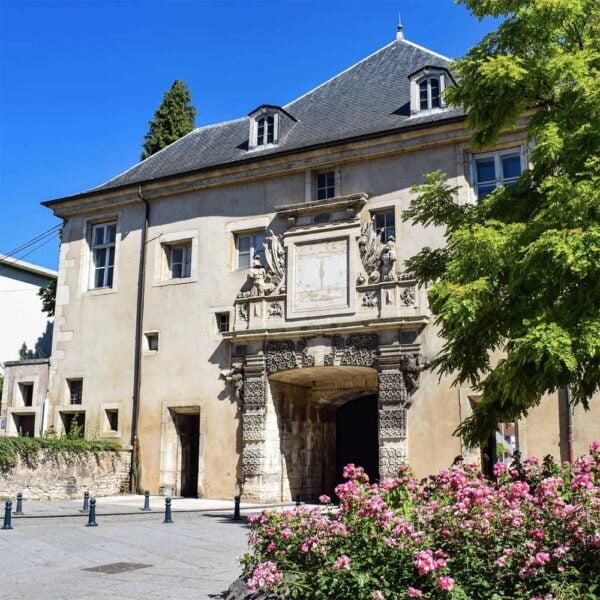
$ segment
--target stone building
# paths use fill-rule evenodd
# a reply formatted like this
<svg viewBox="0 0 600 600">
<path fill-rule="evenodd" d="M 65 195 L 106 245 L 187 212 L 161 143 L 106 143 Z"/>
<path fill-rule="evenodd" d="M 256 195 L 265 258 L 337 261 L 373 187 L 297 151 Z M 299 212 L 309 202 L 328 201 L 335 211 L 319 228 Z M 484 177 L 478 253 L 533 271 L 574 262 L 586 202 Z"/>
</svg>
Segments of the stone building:
<svg viewBox="0 0 600 600">
<path fill-rule="evenodd" d="M 442 91 L 453 83 L 446 58 L 403 39 L 401 32 L 393 42 L 284 107 L 264 103 L 246 117 L 198 129 L 98 188 L 45 204 L 64 220 L 60 260 L 53 350 L 50 367 L 49 420 L 58 430 L 75 417 L 88 435 L 134 443 L 140 466 L 141 487 L 156 491 L 224 498 L 241 492 L 246 499 L 272 501 L 330 493 L 345 463 L 361 463 L 374 478 L 392 475 L 405 460 L 422 476 L 446 467 L 462 452 L 477 458 L 478 450 L 464 448 L 453 432 L 477 400 L 471 390 L 453 387 L 450 380 L 422 370 L 442 346 L 427 306 L 426 290 L 418 288 L 403 264 L 422 247 L 443 245 L 443 232 L 401 220 L 411 198 L 410 187 L 434 169 L 444 170 L 451 185 L 460 187 L 458 203 L 474 202 L 499 184 L 511 184 L 528 162 L 523 125 L 503 134 L 496 147 L 473 154 L 462 109 L 444 105 Z M 566 458 L 570 449 L 579 454 L 598 432 L 597 420 L 567 411 L 564 397 L 549 396 L 520 423 L 503 425 L 503 443 L 528 452 Z"/>
</svg>

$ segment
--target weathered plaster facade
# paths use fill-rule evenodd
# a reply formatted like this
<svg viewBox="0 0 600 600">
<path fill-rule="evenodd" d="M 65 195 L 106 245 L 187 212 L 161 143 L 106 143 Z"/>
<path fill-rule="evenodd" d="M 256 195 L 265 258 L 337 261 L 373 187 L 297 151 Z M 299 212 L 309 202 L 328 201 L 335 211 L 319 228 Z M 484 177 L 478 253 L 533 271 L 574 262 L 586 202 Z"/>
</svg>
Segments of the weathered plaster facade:
<svg viewBox="0 0 600 600">
<path fill-rule="evenodd" d="M 76 410 L 84 414 L 86 434 L 113 438 L 127 446 L 136 437 L 143 489 L 226 498 L 241 492 L 244 498 L 264 501 L 314 497 L 333 488 L 344 462 L 362 462 L 374 478 L 392 475 L 407 460 L 421 477 L 448 466 L 457 455 L 470 452 L 453 433 L 476 399 L 470 391 L 452 387 L 451 381 L 423 370 L 443 344 L 431 321 L 426 292 L 405 271 L 405 261 L 425 246 L 443 245 L 443 232 L 401 221 L 411 199 L 410 187 L 434 169 L 445 171 L 450 185 L 460 187 L 456 202 L 473 202 L 472 155 L 462 113 L 448 107 L 424 118 L 398 109 L 398 125 L 353 136 L 332 133 L 328 142 L 288 144 L 304 125 L 302 98 L 284 109 L 297 121 L 283 120 L 278 142 L 264 148 L 247 146 L 252 124 L 248 119 L 199 130 L 104 187 L 48 204 L 64 220 L 49 393 L 49 423 L 60 429 L 66 412 Z M 243 131 L 244 137 L 227 163 L 214 161 L 172 173 L 163 170 L 170 159 L 191 160 L 184 150 L 198 137 L 223 135 L 223 145 L 231 143 L 225 132 Z M 104 223 L 115 223 L 113 283 L 99 288 L 90 285 L 94 227 Z M 542 419 L 533 413 L 519 428 L 528 451 L 559 453 L 560 419 L 545 411 Z M 514 149 L 527 160 L 522 126 L 501 136 L 497 149 Z M 574 416 L 579 448 L 600 435 L 595 422 Z M 254 245 L 255 235 L 264 235 L 264 254 L 241 266 L 241 238 Z M 419 52 L 403 41 L 380 51 L 414 63 Z M 334 194 L 317 200 L 318 176 L 330 172 Z M 183 248 L 189 264 L 174 278 L 172 247 Z M 383 210 L 393 224 L 393 236 L 383 237 L 373 224 Z M 69 398 L 69 379 L 82 381 L 81 403 L 74 408 Z M 407 77 L 390 90 L 403 90 L 397 103 L 411 102 Z M 375 70 L 366 69 L 339 77 L 374 77 Z M 327 82 L 312 103 L 315 113 L 326 94 Z M 421 57 L 425 65 L 441 58 L 433 54 Z M 559 400 L 548 396 L 543 405 L 554 406 Z M 405 68 L 407 75 L 422 64 Z M 371 104 L 385 101 L 381 94 Z M 135 397 L 140 406 L 135 419 Z"/>
</svg>

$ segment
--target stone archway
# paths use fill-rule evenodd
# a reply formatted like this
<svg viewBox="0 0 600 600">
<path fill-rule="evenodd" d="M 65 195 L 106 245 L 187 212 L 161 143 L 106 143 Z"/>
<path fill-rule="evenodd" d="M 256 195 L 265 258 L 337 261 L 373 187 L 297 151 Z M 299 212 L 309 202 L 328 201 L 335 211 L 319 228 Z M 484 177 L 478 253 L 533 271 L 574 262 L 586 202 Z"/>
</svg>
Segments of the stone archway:
<svg viewBox="0 0 600 600">
<path fill-rule="evenodd" d="M 280 500 L 285 501 L 300 497 L 305 500 L 315 500 L 323 493 L 331 494 L 335 486 L 340 480 L 340 462 L 344 460 L 343 456 L 355 458 L 346 461 L 363 463 L 362 456 L 369 456 L 373 468 L 373 456 L 375 463 L 374 471 L 378 471 L 377 403 L 377 373 L 374 368 L 346 366 L 319 366 L 282 371 L 269 376 L 269 387 L 272 399 L 278 435 L 278 448 L 274 436 L 270 436 L 270 451 L 278 451 L 280 462 Z M 368 404 L 370 408 L 375 400 L 374 420 L 368 432 L 356 418 Z"/>
<path fill-rule="evenodd" d="M 335 439 L 335 411 L 344 403 L 362 397 L 377 395 L 378 469 L 380 477 L 393 476 L 408 458 L 406 418 L 412 395 L 417 386 L 419 369 L 418 344 L 400 344 L 400 332 L 396 330 L 370 334 L 348 334 L 254 343 L 239 370 L 242 384 L 242 462 L 243 476 L 242 493 L 247 500 L 268 501 L 289 501 L 298 493 L 311 498 L 326 490 L 331 490 L 335 482 L 335 448 L 331 446 Z"/>
</svg>

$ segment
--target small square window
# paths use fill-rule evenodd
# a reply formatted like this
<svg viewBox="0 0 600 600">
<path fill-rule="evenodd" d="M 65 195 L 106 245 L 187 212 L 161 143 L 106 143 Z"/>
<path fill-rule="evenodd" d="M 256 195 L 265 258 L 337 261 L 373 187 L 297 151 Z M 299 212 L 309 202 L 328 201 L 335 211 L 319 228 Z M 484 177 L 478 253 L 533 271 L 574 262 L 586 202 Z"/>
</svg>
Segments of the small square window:
<svg viewBox="0 0 600 600">
<path fill-rule="evenodd" d="M 33 404 L 33 397 L 34 383 L 19 383 L 20 394 L 21 394 L 22 405 L 30 408 Z"/>
<path fill-rule="evenodd" d="M 69 400 L 70 404 L 82 404 L 82 386 L 83 382 L 82 379 L 68 379 L 67 384 L 69 396 Z"/>
<path fill-rule="evenodd" d="M 375 228 L 380 237 L 382 243 L 386 243 L 391 238 L 396 237 L 395 226 L 395 210 L 390 210 L 374 213 L 373 220 Z"/>
<path fill-rule="evenodd" d="M 107 431 L 114 432 L 118 432 L 118 413 L 119 413 L 118 409 L 105 409 L 106 419 Z"/>
<path fill-rule="evenodd" d="M 330 171 L 317 174 L 317 200 L 323 200 L 333 198 L 335 197 L 335 171 Z"/>
<path fill-rule="evenodd" d="M 230 316 L 228 312 L 222 313 L 215 313 L 217 328 L 218 332 L 225 332 L 229 331 L 229 326 Z"/>
<path fill-rule="evenodd" d="M 174 279 L 189 278 L 191 275 L 191 259 L 192 249 L 191 242 L 174 245 L 170 245 L 166 246 L 169 278 Z"/>
<path fill-rule="evenodd" d="M 264 246 L 265 237 L 264 233 L 256 233 L 254 234 L 238 234 L 236 237 L 236 261 L 237 269 L 246 269 L 251 267 L 255 259 L 258 259 L 263 266 L 265 265 Z"/>
<path fill-rule="evenodd" d="M 159 347 L 159 335 L 157 332 L 145 333 L 146 343 L 146 347 L 147 351 L 157 352 Z"/>
</svg>

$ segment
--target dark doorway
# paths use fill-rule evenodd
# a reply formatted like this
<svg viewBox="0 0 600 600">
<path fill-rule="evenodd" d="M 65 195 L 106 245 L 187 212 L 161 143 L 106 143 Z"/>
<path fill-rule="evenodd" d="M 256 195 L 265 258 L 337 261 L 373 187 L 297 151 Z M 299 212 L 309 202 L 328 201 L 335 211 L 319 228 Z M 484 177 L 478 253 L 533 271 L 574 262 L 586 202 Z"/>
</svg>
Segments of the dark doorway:
<svg viewBox="0 0 600 600">
<path fill-rule="evenodd" d="M 350 463 L 363 467 L 369 476 L 371 483 L 379 480 L 378 421 L 378 405 L 377 396 L 369 396 L 348 402 L 338 409 L 336 417 L 336 479 L 338 483 L 342 481 L 342 473 L 344 466 Z"/>
<path fill-rule="evenodd" d="M 19 436 L 30 437 L 35 437 L 35 415 L 13 415 L 16 429 Z"/>
<path fill-rule="evenodd" d="M 199 422 L 200 416 L 197 414 L 175 414 L 175 424 L 180 443 L 181 451 L 181 464 L 180 462 L 181 475 L 180 479 L 181 483 L 180 495 L 186 497 L 197 497 L 198 493 L 199 440 Z"/>
</svg>

